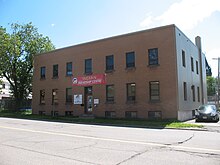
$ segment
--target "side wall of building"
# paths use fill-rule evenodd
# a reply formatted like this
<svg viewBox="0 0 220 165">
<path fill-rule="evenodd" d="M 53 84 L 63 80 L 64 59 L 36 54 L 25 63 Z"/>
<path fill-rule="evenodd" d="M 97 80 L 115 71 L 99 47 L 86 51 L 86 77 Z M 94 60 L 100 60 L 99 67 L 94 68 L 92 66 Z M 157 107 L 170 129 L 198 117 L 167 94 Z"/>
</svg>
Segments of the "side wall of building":
<svg viewBox="0 0 220 165">
<path fill-rule="evenodd" d="M 176 43 L 177 65 L 178 87 L 179 90 L 178 95 L 178 120 L 185 120 L 193 118 L 194 112 L 194 111 L 197 107 L 203 103 L 202 96 L 202 88 L 206 90 L 206 79 L 204 76 L 205 72 L 205 68 L 204 57 L 203 55 L 202 64 L 200 61 L 199 51 L 197 46 L 191 41 L 190 41 L 177 27 L 175 31 L 176 35 Z M 202 71 L 200 68 L 201 65 Z M 201 76 L 203 77 L 201 80 Z"/>
</svg>

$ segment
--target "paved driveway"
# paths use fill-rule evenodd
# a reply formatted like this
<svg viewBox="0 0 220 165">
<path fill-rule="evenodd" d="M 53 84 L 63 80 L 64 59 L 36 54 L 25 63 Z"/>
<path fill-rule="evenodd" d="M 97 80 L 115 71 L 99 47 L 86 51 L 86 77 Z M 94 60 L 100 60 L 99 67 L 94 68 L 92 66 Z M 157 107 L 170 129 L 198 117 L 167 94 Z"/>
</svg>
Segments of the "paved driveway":
<svg viewBox="0 0 220 165">
<path fill-rule="evenodd" d="M 209 130 L 209 131 L 213 131 L 220 132 L 220 121 L 216 123 L 217 122 L 204 122 L 206 121 L 199 122 L 195 122 L 195 119 L 187 121 L 184 123 L 196 124 L 205 126 L 203 127 Z"/>
</svg>

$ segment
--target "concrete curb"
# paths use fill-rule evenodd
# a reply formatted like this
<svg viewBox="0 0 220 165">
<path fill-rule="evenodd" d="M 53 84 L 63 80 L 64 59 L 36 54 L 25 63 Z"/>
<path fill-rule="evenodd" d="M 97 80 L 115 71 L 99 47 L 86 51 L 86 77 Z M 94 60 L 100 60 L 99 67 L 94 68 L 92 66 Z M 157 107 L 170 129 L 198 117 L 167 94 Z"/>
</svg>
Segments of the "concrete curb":
<svg viewBox="0 0 220 165">
<path fill-rule="evenodd" d="M 121 127 L 136 128 L 140 128 L 151 129 L 169 129 L 178 130 L 182 130 L 197 131 L 210 131 L 206 128 L 175 128 L 169 127 L 171 128 L 167 127 L 167 128 L 166 127 L 146 126 L 129 125 L 123 125 L 123 124 L 121 125 L 117 124 L 119 125 L 115 124 L 107 124 L 93 123 L 79 122 L 74 124 L 81 124 L 90 125 L 105 126 L 110 126 Z"/>
</svg>

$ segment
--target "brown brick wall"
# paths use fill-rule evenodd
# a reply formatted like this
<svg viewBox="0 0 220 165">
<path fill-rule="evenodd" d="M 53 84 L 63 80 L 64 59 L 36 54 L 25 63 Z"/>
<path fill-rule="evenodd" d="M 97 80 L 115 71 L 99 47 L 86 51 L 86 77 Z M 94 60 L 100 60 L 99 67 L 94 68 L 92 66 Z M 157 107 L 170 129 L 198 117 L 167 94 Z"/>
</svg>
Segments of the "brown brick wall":
<svg viewBox="0 0 220 165">
<path fill-rule="evenodd" d="M 148 118 L 148 111 L 162 111 L 162 118 L 177 118 L 177 105 L 176 60 L 175 48 L 174 25 L 143 31 L 111 38 L 78 45 L 57 50 L 36 56 L 34 61 L 33 104 L 33 113 L 37 114 L 41 110 L 46 111 L 46 114 L 50 115 L 52 109 L 59 111 L 59 115 L 64 115 L 67 110 L 73 111 L 74 116 L 78 116 L 84 113 L 84 107 L 79 105 L 67 104 L 65 103 L 66 93 L 66 88 L 71 86 L 71 77 L 66 77 L 66 62 L 73 62 L 73 76 L 75 77 L 84 75 L 84 60 L 92 57 L 92 63 L 93 73 L 96 74 L 105 73 L 105 59 L 107 55 L 114 55 L 114 72 L 110 73 L 107 73 L 107 84 L 114 84 L 115 88 L 115 100 L 114 104 L 106 104 L 106 85 L 93 85 L 93 96 L 101 101 L 97 107 L 94 107 L 93 114 L 99 117 L 104 117 L 106 111 L 116 111 L 116 117 L 122 118 L 125 117 L 125 111 L 137 111 L 139 118 Z M 149 81 L 160 81 L 160 102 L 149 102 Z M 135 103 L 128 103 L 126 100 L 126 83 L 136 83 L 136 99 Z M 148 49 L 152 48 L 158 48 L 159 66 L 148 67 Z M 135 69 L 129 70 L 126 69 L 126 53 L 131 51 L 135 51 Z M 56 88 L 59 90 L 58 96 L 59 98 L 59 104 L 52 106 L 52 89 Z M 58 79 L 52 79 L 52 70 L 54 64 L 59 64 L 59 75 Z M 46 89 L 45 101 L 45 105 L 39 105 L 40 101 L 40 90 Z M 40 80 L 40 67 L 46 66 L 46 80 Z M 73 87 L 73 94 L 84 94 L 84 87 Z"/>
</svg>

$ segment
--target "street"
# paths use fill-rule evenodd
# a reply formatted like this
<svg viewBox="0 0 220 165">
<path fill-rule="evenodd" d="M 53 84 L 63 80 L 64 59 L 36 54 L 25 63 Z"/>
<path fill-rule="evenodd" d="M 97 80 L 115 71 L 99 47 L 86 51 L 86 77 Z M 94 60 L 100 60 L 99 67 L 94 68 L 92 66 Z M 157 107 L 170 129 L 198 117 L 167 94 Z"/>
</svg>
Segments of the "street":
<svg viewBox="0 0 220 165">
<path fill-rule="evenodd" d="M 5 118 L 0 118 L 0 165 L 70 165 L 74 164 L 85 165 L 132 165 L 153 164 L 162 165 L 173 164 L 183 165 L 187 164 L 197 165 L 195 164 L 204 165 L 219 165 L 220 159 L 220 132 L 216 131 L 183 130 L 173 129 L 157 129 L 135 128 L 104 126 L 77 124 L 73 124 L 54 122 L 37 121 Z"/>
</svg>

